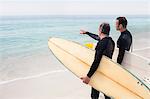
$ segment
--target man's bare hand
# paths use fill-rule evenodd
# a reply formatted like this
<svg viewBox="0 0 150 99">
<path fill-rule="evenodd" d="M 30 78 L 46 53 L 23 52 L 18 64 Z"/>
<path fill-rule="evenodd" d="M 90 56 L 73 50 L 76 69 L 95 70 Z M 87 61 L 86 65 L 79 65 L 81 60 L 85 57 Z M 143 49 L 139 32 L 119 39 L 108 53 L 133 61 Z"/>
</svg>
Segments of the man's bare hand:
<svg viewBox="0 0 150 99">
<path fill-rule="evenodd" d="M 86 34 L 87 31 L 83 30 L 80 30 L 80 34 Z"/>
<path fill-rule="evenodd" d="M 84 82 L 82 83 L 88 84 L 90 82 L 90 78 L 87 76 L 85 77 L 81 77 L 81 80 Z"/>
</svg>

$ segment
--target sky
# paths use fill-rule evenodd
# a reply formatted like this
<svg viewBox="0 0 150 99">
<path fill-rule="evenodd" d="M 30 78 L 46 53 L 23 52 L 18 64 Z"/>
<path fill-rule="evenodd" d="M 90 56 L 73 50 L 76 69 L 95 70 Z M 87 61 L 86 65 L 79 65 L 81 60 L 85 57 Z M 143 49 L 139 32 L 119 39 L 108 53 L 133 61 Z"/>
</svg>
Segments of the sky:
<svg viewBox="0 0 150 99">
<path fill-rule="evenodd" d="M 150 15 L 150 0 L 0 0 L 0 15 Z"/>
</svg>

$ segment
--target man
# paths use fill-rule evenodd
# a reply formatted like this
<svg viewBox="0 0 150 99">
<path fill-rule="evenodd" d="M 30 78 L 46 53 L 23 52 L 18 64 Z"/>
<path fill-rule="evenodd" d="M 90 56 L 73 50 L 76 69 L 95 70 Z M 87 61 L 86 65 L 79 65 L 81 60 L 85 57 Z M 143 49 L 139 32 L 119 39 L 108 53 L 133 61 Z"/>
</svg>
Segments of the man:
<svg viewBox="0 0 150 99">
<path fill-rule="evenodd" d="M 86 77 L 81 77 L 81 79 L 82 79 L 84 83 L 88 84 L 92 75 L 94 74 L 98 67 L 100 63 L 102 56 L 104 55 L 110 58 L 112 58 L 113 53 L 115 44 L 111 37 L 109 37 L 110 27 L 111 26 L 107 23 L 102 23 L 99 28 L 99 35 L 93 34 L 83 30 L 80 30 L 80 34 L 86 34 L 93 38 L 94 39 L 98 41 L 98 42 L 95 49 L 96 50 L 95 55 L 95 57 L 91 67 Z M 99 91 L 95 90 L 97 89 L 92 88 L 91 94 L 91 98 L 94 99 L 98 99 L 99 97 Z M 105 99 L 109 99 L 111 98 L 105 95 Z"/>
<path fill-rule="evenodd" d="M 118 40 L 117 41 L 117 46 L 119 49 L 119 51 L 117 59 L 117 63 L 121 64 L 125 53 L 125 50 L 128 51 L 130 50 L 130 47 L 132 43 L 132 37 L 131 33 L 127 30 L 127 21 L 125 17 L 119 17 L 117 18 L 116 19 L 116 30 L 120 31 L 121 33 L 121 34 Z"/>
</svg>

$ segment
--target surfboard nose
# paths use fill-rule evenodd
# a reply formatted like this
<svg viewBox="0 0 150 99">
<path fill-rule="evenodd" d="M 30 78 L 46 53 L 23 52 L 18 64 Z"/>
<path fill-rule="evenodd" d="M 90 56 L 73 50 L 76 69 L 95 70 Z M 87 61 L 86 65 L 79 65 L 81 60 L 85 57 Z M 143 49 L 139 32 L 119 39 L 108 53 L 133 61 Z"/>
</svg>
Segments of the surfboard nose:
<svg viewBox="0 0 150 99">
<path fill-rule="evenodd" d="M 57 38 L 53 37 L 49 37 L 50 38 L 47 40 L 52 41 Z"/>
</svg>

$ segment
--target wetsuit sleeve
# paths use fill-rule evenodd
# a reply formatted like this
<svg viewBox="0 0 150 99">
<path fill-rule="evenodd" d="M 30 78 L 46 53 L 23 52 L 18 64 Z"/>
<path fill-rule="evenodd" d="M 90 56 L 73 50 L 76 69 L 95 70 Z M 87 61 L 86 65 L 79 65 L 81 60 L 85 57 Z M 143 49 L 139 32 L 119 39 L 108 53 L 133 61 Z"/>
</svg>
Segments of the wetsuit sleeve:
<svg viewBox="0 0 150 99">
<path fill-rule="evenodd" d="M 117 63 L 121 64 L 122 63 L 125 52 L 125 43 L 123 38 L 119 39 L 117 42 L 117 46 L 119 49 L 119 51 L 117 59 Z"/>
<path fill-rule="evenodd" d="M 121 64 L 122 63 L 125 52 L 125 49 L 123 48 L 119 48 L 119 51 L 117 59 L 117 63 Z"/>
<path fill-rule="evenodd" d="M 85 33 L 91 37 L 96 40 L 100 40 L 99 36 L 95 34 L 88 32 Z"/>
<path fill-rule="evenodd" d="M 87 76 L 90 77 L 94 74 L 98 67 L 102 57 L 106 44 L 105 46 L 105 41 L 104 43 L 102 42 L 99 44 L 98 42 L 97 48 L 95 54 L 94 60 L 88 73 Z"/>
</svg>

